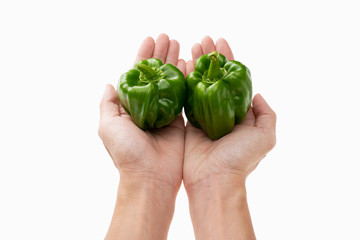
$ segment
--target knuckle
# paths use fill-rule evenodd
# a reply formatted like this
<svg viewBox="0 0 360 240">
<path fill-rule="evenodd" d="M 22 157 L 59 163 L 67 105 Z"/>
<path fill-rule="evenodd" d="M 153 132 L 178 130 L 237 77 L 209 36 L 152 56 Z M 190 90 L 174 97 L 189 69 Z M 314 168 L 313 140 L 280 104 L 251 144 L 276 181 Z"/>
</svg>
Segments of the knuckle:
<svg viewBox="0 0 360 240">
<path fill-rule="evenodd" d="M 276 144 L 276 137 L 274 131 L 271 131 L 271 134 L 268 135 L 268 150 L 270 150 L 274 148 Z"/>
<path fill-rule="evenodd" d="M 262 128 L 262 135 L 265 142 L 265 146 L 268 151 L 269 151 L 275 147 L 276 143 L 276 135 L 274 130 L 269 128 Z"/>
<path fill-rule="evenodd" d="M 102 137 L 102 130 L 100 126 L 98 129 L 98 135 L 101 139 Z"/>
<path fill-rule="evenodd" d="M 98 135 L 102 140 L 104 136 L 104 127 L 102 123 L 100 122 L 98 129 Z"/>
<path fill-rule="evenodd" d="M 273 149 L 276 145 L 276 137 L 275 136 L 271 138 L 269 142 L 269 150 Z"/>
<path fill-rule="evenodd" d="M 266 127 L 262 127 L 261 130 L 262 135 L 267 137 L 270 133 L 270 129 Z"/>
<path fill-rule="evenodd" d="M 273 110 L 273 117 L 276 123 L 277 119 L 277 115 Z"/>
</svg>

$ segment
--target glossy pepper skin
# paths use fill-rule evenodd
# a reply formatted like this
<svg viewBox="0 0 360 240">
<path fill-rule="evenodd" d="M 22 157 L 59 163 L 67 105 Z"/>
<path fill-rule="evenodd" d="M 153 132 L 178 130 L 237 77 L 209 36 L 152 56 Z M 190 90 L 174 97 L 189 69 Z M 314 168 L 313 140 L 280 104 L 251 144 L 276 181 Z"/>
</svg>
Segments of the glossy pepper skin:
<svg viewBox="0 0 360 240">
<path fill-rule="evenodd" d="M 213 140 L 218 139 L 232 131 L 234 125 L 242 121 L 245 117 L 251 105 L 252 95 L 252 83 L 249 69 L 244 65 L 237 61 L 227 61 L 226 57 L 216 51 L 209 54 L 206 54 L 197 59 L 195 66 L 195 71 L 190 73 L 186 78 L 187 90 L 187 97 L 185 105 L 185 111 L 187 118 L 193 126 L 200 128 Z"/>
<path fill-rule="evenodd" d="M 151 59 L 141 60 L 136 63 L 133 69 L 123 74 L 118 81 L 117 90 L 117 96 L 122 106 L 125 110 L 132 118 L 135 124 L 140 128 L 144 130 L 151 128 L 160 128 L 171 123 L 181 111 L 185 100 L 186 90 L 185 78 L 182 72 L 177 68 L 171 64 L 163 64 L 161 60 L 153 58 Z"/>
</svg>

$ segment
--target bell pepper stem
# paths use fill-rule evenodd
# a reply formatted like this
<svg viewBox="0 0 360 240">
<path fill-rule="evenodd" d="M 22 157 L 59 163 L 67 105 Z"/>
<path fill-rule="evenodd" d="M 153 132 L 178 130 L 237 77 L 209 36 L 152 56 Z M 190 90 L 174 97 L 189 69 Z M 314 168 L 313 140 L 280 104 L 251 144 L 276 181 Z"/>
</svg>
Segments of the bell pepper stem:
<svg viewBox="0 0 360 240">
<path fill-rule="evenodd" d="M 208 71 L 208 78 L 212 80 L 220 79 L 222 77 L 222 73 L 220 68 L 219 59 L 219 54 L 216 50 L 209 55 L 210 61 L 210 65 Z"/>
<path fill-rule="evenodd" d="M 143 73 L 148 80 L 154 79 L 156 76 L 156 72 L 150 67 L 142 63 L 140 63 L 137 65 L 137 69 L 142 73 Z"/>
</svg>

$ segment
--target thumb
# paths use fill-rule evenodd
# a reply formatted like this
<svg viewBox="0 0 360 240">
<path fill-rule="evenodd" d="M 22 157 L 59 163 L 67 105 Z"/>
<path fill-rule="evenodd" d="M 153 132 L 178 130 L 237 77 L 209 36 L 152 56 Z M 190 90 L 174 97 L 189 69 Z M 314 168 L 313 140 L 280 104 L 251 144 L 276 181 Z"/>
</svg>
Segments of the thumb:
<svg viewBox="0 0 360 240">
<path fill-rule="evenodd" d="M 254 97 L 253 102 L 253 111 L 256 119 L 255 120 L 255 125 L 259 127 L 269 128 L 270 129 L 274 129 L 275 131 L 276 121 L 276 115 L 275 113 L 260 94 L 258 94 Z"/>
<path fill-rule="evenodd" d="M 105 89 L 100 105 L 100 117 L 101 119 L 108 118 L 117 117 L 115 116 L 120 116 L 120 112 L 119 103 L 114 87 L 110 84 L 106 85 Z"/>
</svg>

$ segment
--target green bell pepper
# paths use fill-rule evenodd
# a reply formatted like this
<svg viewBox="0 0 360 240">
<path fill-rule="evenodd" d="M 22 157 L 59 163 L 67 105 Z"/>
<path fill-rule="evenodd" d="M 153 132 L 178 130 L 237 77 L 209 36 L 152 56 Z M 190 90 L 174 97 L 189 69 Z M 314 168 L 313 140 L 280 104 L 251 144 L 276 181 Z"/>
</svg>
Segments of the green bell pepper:
<svg viewBox="0 0 360 240">
<path fill-rule="evenodd" d="M 237 61 L 227 61 L 226 57 L 216 51 L 199 57 L 195 63 L 195 71 L 190 73 L 186 78 L 187 92 L 187 97 L 185 105 L 185 112 L 187 118 L 193 126 L 200 128 L 213 140 L 218 139 L 223 136 L 232 131 L 234 125 L 242 121 L 245 117 L 251 105 L 252 95 L 252 83 L 249 69 L 244 65 Z"/>
<path fill-rule="evenodd" d="M 131 116 L 135 124 L 140 128 L 144 130 L 151 128 L 160 128 L 171 123 L 181 111 L 185 100 L 186 90 L 185 78 L 182 72 L 177 68 L 170 64 L 163 64 L 161 60 L 153 58 L 151 59 L 141 60 L 136 63 L 133 69 L 123 74 L 118 81 L 117 90 L 117 95 L 120 102 L 125 111 Z"/>
</svg>

